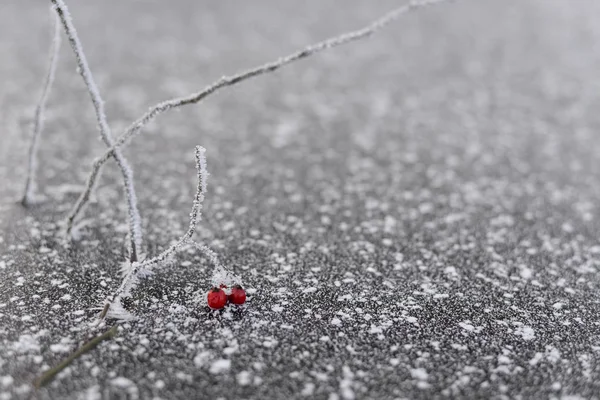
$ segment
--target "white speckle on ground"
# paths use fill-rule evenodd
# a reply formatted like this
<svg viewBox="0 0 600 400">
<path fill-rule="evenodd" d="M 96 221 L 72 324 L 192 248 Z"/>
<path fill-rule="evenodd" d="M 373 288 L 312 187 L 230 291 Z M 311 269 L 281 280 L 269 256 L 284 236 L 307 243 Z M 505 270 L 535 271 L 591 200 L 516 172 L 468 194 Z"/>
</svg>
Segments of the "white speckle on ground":
<svg viewBox="0 0 600 400">
<path fill-rule="evenodd" d="M 14 380 L 11 376 L 0 376 L 0 386 L 7 387 L 11 386 L 13 384 Z"/>
<path fill-rule="evenodd" d="M 218 359 L 213 361 L 212 361 L 210 365 L 209 372 L 212 374 L 217 374 L 225 372 L 229 370 L 231 366 L 231 361 L 227 359 Z"/>
<path fill-rule="evenodd" d="M 309 382 L 307 383 L 306 383 L 300 394 L 306 397 L 314 395 L 315 385 L 316 384 Z"/>
<path fill-rule="evenodd" d="M 66 344 L 68 343 L 57 343 L 59 344 L 54 344 L 50 346 L 50 350 L 55 353 L 69 353 L 72 349 L 72 345 Z"/>
<path fill-rule="evenodd" d="M 342 399 L 347 400 L 355 400 L 355 393 L 353 389 L 354 384 L 353 380 L 354 374 L 347 366 L 343 366 L 343 378 L 340 382 L 339 386 Z"/>
<path fill-rule="evenodd" d="M 37 340 L 34 336 L 27 334 L 20 336 L 17 342 L 13 342 L 11 347 L 15 352 L 25 354 L 25 353 L 40 352 L 40 346 Z"/>
<path fill-rule="evenodd" d="M 518 326 L 514 333 L 516 335 L 521 336 L 523 340 L 528 341 L 533 340 L 535 337 L 535 330 L 529 326 L 523 325 L 522 326 Z"/>
<path fill-rule="evenodd" d="M 474 333 L 478 333 L 482 331 L 483 327 L 479 326 L 475 326 L 469 321 L 464 321 L 457 324 L 465 331 Z"/>
<path fill-rule="evenodd" d="M 236 375 L 236 379 L 239 385 L 244 386 L 246 386 L 250 384 L 252 380 L 251 379 L 251 373 L 248 371 L 241 371 Z"/>
<path fill-rule="evenodd" d="M 135 400 L 139 398 L 139 391 L 136 384 L 131 380 L 124 377 L 117 377 L 110 381 L 111 385 L 122 390 L 127 394 L 129 399 Z"/>
<path fill-rule="evenodd" d="M 428 375 L 427 371 L 423 368 L 414 368 L 416 369 L 411 369 L 410 372 L 411 376 L 415 379 L 425 381 L 427 380 L 429 375 Z"/>
<path fill-rule="evenodd" d="M 212 353 L 209 351 L 201 351 L 194 357 L 193 362 L 195 366 L 199 368 L 205 366 L 212 357 Z"/>
</svg>

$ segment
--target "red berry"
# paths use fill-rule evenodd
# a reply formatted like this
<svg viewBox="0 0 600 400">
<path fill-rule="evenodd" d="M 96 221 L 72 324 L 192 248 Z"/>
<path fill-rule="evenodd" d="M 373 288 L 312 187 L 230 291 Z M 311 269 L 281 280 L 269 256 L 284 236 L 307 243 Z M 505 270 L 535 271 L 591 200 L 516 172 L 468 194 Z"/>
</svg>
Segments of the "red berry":
<svg viewBox="0 0 600 400">
<path fill-rule="evenodd" d="M 229 300 L 231 303 L 240 305 L 244 303 L 246 299 L 246 293 L 244 289 L 239 285 L 234 285 L 232 288 L 231 293 L 229 296 Z"/>
<path fill-rule="evenodd" d="M 227 296 L 224 291 L 219 288 L 214 287 L 208 292 L 207 298 L 208 306 L 213 309 L 221 309 L 225 307 L 227 300 Z"/>
</svg>

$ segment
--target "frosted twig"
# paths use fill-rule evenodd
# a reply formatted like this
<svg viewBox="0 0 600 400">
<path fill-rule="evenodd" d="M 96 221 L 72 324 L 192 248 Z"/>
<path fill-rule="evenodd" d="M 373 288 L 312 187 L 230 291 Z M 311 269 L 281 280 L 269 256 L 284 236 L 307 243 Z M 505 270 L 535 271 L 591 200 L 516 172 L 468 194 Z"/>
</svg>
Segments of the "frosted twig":
<svg viewBox="0 0 600 400">
<path fill-rule="evenodd" d="M 140 215 L 137 206 L 137 199 L 134 186 L 133 172 L 120 150 L 113 148 L 114 144 L 110 128 L 107 121 L 103 102 L 87 61 L 82 45 L 72 21 L 68 9 L 63 0 L 51 0 L 61 21 L 77 61 L 78 69 L 85 83 L 93 103 L 96 115 L 101 137 L 106 146 L 112 149 L 111 154 L 114 158 L 123 176 L 123 182 L 128 205 L 130 245 L 130 260 L 133 262 L 137 261 L 140 252 L 142 236 Z M 85 189 L 67 218 L 67 232 L 70 236 L 76 216 L 85 208 L 93 189 L 94 182 Z"/>
<path fill-rule="evenodd" d="M 52 9 L 52 14 L 54 17 L 54 29 L 52 41 L 50 48 L 49 64 L 42 91 L 40 98 L 35 110 L 33 125 L 33 129 L 28 156 L 28 167 L 24 193 L 22 204 L 26 206 L 30 204 L 34 201 L 36 186 L 37 154 L 39 145 L 39 139 L 44 127 L 44 115 L 46 103 L 51 90 L 55 75 L 61 40 L 60 31 L 60 20 Z"/>
<path fill-rule="evenodd" d="M 187 96 L 173 99 L 162 102 L 149 109 L 145 114 L 130 125 L 118 138 L 112 147 L 94 161 L 91 172 L 87 180 L 85 192 L 81 195 L 79 203 L 87 202 L 103 165 L 111 156 L 115 152 L 130 139 L 135 135 L 140 132 L 142 128 L 160 114 L 171 109 L 185 105 L 197 103 L 218 90 L 260 75 L 272 72 L 290 63 L 334 47 L 370 36 L 404 14 L 414 9 L 432 4 L 444 2 L 449 0 L 414 0 L 409 3 L 391 11 L 364 28 L 337 36 L 307 47 L 301 50 L 276 60 L 236 74 L 231 76 L 224 76 L 201 91 Z"/>
<path fill-rule="evenodd" d="M 208 174 L 206 166 L 205 149 L 200 146 L 196 146 L 195 153 L 197 176 L 197 187 L 190 214 L 190 218 L 188 230 L 177 240 L 177 242 L 153 258 L 140 262 L 134 262 L 127 271 L 120 286 L 114 294 L 107 299 L 100 317 L 109 316 L 117 316 L 121 318 L 126 315 L 120 304 L 120 298 L 128 295 L 137 283 L 141 272 L 149 270 L 154 266 L 163 263 L 170 257 L 181 250 L 185 246 L 190 243 L 203 252 L 215 265 L 218 269 L 223 269 L 215 253 L 206 246 L 192 242 L 192 238 L 196 230 L 197 224 L 201 217 L 201 210 L 207 188 L 207 180 Z M 112 307 L 116 308 L 117 313 L 113 312 Z"/>
</svg>

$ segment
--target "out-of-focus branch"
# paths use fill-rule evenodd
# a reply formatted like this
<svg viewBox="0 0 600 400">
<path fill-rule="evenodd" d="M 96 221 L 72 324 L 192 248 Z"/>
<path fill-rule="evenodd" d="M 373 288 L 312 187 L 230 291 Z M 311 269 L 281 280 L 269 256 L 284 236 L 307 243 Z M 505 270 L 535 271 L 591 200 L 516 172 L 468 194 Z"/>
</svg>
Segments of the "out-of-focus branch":
<svg viewBox="0 0 600 400">
<path fill-rule="evenodd" d="M 24 195 L 22 199 L 22 204 L 26 206 L 34 202 L 36 185 L 37 154 L 39 146 L 39 139 L 44 127 L 44 114 L 47 101 L 51 90 L 55 75 L 61 40 L 60 32 L 61 28 L 60 20 L 52 9 L 52 14 L 54 17 L 54 29 L 53 38 L 51 44 L 48 69 L 40 98 L 35 110 L 33 125 L 33 131 L 30 143 L 28 158 L 28 167 Z"/>
</svg>

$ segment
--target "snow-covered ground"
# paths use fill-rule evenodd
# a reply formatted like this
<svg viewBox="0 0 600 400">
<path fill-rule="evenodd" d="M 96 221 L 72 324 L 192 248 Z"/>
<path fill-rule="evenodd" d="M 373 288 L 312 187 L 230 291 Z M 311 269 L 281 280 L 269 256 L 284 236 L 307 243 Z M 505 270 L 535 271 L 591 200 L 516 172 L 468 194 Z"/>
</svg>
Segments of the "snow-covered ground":
<svg viewBox="0 0 600 400">
<path fill-rule="evenodd" d="M 78 359 L 37 395 L 40 399 L 117 398 L 321 398 L 325 399 L 480 398 L 600 398 L 600 383 L 600 3 L 587 0 L 462 0 L 410 13 L 370 39 L 338 48 L 220 92 L 201 103 L 160 116 L 125 151 L 135 172 L 147 256 L 154 256 L 185 232 L 195 188 L 194 145 L 206 147 L 210 179 L 197 238 L 215 250 L 224 264 L 242 278 L 249 295 L 245 306 L 214 312 L 194 301 L 195 292 L 209 290 L 213 265 L 190 248 L 141 282 L 124 305 L 138 319 L 119 324 L 119 335 Z M 111 162 L 99 186 L 79 242 L 66 249 L 58 238 L 60 223 L 73 204 L 94 159 L 102 151 L 92 106 L 66 42 L 62 46 L 55 85 L 49 99 L 39 161 L 40 189 L 47 201 L 29 210 L 17 203 L 23 190 L 30 123 L 47 64 L 52 22 L 47 5 L 19 0 L 1 0 L 0 15 L 0 399 L 31 398 L 34 378 L 69 355 L 86 337 L 99 305 L 121 282 L 119 268 L 126 255 L 126 209 L 118 171 Z M 108 118 L 115 135 L 156 102 L 197 91 L 222 76 L 271 60 L 326 37 L 360 27 L 402 2 L 396 1 L 243 2 L 86 0 L 68 2 L 106 106 Z M 109 319 L 95 334 L 115 323 Z"/>
</svg>

